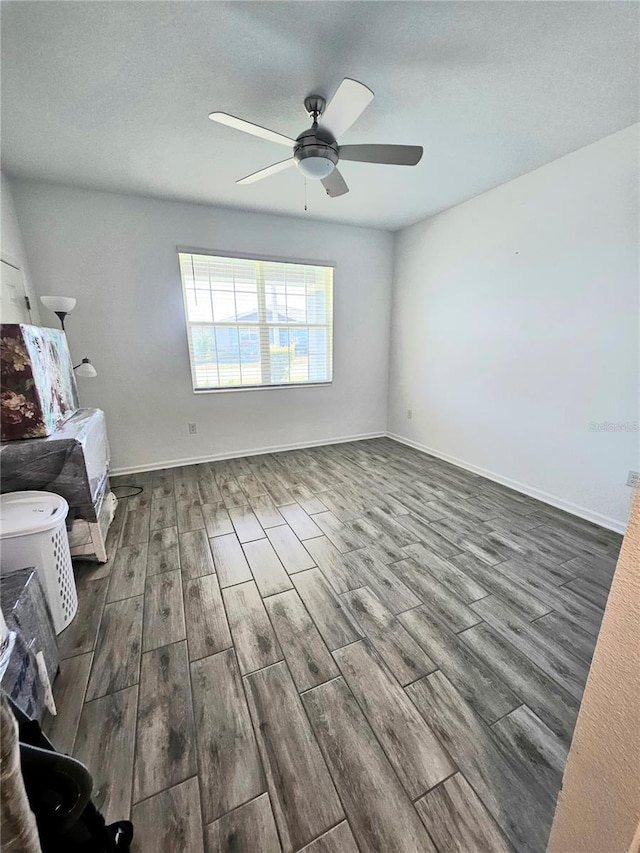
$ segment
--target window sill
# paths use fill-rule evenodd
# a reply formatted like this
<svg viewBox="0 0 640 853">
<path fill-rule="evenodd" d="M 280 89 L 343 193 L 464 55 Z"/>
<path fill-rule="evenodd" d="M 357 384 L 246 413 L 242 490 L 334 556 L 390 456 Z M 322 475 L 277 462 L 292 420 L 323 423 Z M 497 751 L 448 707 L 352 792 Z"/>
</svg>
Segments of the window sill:
<svg viewBox="0 0 640 853">
<path fill-rule="evenodd" d="M 334 380 L 321 382 L 308 382 L 245 386 L 237 386 L 218 388 L 193 389 L 193 395 L 227 393 L 234 393 L 251 391 L 284 390 L 325 387 L 331 386 Z"/>
</svg>

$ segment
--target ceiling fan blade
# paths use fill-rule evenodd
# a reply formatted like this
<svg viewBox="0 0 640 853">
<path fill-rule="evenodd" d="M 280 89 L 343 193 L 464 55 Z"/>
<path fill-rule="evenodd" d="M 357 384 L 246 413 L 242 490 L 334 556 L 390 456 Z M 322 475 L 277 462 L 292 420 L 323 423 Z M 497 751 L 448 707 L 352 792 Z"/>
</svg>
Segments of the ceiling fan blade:
<svg viewBox="0 0 640 853">
<path fill-rule="evenodd" d="M 294 140 L 281 134 L 222 112 L 213 112 L 209 114 L 209 119 L 227 126 L 264 139 L 273 142 L 289 146 L 290 147 L 294 145 Z"/>
<path fill-rule="evenodd" d="M 423 148 L 419 146 L 375 144 L 363 144 L 361 145 L 350 145 L 340 146 L 339 151 L 340 160 L 345 160 L 370 163 L 412 166 L 419 162 L 423 153 Z"/>
<path fill-rule="evenodd" d="M 344 179 L 336 167 L 329 175 L 321 181 L 328 195 L 333 198 L 346 194 L 349 190 L 349 189 Z"/>
<path fill-rule="evenodd" d="M 374 93 L 364 84 L 349 78 L 345 78 L 340 85 L 319 119 L 320 126 L 328 130 L 336 139 L 349 129 L 359 117 L 374 97 Z"/>
<path fill-rule="evenodd" d="M 243 185 L 253 183 L 280 172 L 294 165 L 296 161 L 292 158 L 290 158 L 267 167 L 251 174 L 235 182 Z"/>
</svg>

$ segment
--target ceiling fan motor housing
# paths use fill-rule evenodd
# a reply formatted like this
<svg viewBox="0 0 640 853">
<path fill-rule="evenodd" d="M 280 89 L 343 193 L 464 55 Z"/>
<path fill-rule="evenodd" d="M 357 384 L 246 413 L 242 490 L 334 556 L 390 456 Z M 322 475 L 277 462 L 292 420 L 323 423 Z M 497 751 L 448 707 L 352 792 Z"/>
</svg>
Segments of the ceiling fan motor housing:
<svg viewBox="0 0 640 853">
<path fill-rule="evenodd" d="M 294 157 L 297 167 L 306 177 L 319 180 L 327 177 L 333 171 L 339 160 L 339 147 L 331 135 L 315 123 L 312 127 L 302 133 L 297 137 L 294 148 Z"/>
</svg>

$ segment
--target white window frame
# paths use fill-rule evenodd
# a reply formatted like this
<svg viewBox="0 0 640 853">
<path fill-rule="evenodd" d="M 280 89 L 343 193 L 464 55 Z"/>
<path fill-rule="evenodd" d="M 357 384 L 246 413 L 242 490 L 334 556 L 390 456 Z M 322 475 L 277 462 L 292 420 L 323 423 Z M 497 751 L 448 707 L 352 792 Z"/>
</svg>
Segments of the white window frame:
<svg viewBox="0 0 640 853">
<path fill-rule="evenodd" d="M 331 386 L 334 380 L 334 305 L 335 273 L 336 265 L 333 261 L 277 257 L 245 253 L 232 253 L 225 251 L 176 246 L 178 266 L 178 273 L 183 300 L 185 328 L 190 366 L 192 390 L 195 395 L 226 393 L 235 393 L 252 391 L 304 389 Z M 244 325 L 240 323 L 220 323 L 189 320 L 186 293 L 180 266 L 180 254 L 204 255 L 213 257 L 308 266 L 329 268 L 333 270 L 330 307 L 331 317 L 331 324 L 299 324 L 307 328 L 323 328 L 329 331 L 329 343 L 327 349 L 327 356 L 331 379 L 320 381 L 292 382 L 267 384 L 213 387 L 209 388 L 195 388 L 196 373 L 190 336 L 191 328 L 197 326 L 213 327 L 222 326 L 236 327 Z M 259 323 L 255 326 L 260 332 L 272 326 L 279 328 L 288 324 L 276 323 Z M 265 357 L 263 336 L 261 333 L 261 361 Z M 260 303 L 260 293 L 258 287 L 258 299 Z"/>
</svg>

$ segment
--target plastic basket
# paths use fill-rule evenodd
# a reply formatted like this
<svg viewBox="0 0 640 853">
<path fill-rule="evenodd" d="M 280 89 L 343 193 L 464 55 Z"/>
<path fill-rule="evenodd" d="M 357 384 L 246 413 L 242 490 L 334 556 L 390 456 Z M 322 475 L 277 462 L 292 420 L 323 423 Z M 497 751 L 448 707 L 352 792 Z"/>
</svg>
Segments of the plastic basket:
<svg viewBox="0 0 640 853">
<path fill-rule="evenodd" d="M 0 496 L 0 539 L 1 547 L 0 566 L 3 574 L 30 566 L 35 566 L 52 615 L 55 632 L 59 633 L 71 622 L 77 611 L 77 594 L 65 522 L 69 507 L 65 499 L 52 493 L 31 491 L 10 493 Z"/>
</svg>

